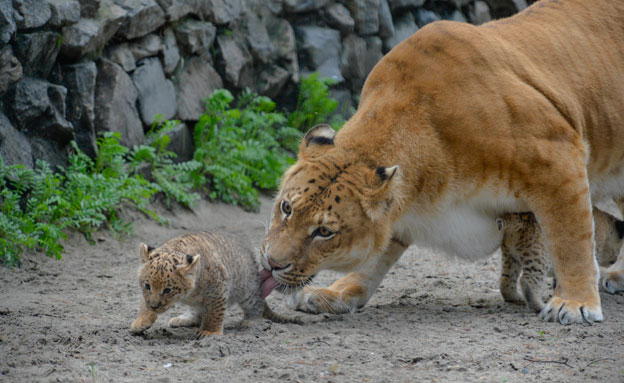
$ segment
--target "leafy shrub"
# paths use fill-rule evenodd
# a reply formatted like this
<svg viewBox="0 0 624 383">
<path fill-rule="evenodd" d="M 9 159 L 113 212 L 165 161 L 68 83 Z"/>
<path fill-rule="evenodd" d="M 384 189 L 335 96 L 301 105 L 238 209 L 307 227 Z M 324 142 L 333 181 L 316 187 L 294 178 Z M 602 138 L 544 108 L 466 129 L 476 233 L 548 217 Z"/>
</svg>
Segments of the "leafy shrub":
<svg viewBox="0 0 624 383">
<path fill-rule="evenodd" d="M 318 73 L 313 73 L 308 76 L 302 78 L 300 86 L 297 105 L 295 111 L 289 116 L 288 121 L 289 125 L 303 132 L 320 123 L 328 123 L 335 129 L 339 129 L 344 122 L 339 116 L 333 114 L 338 105 L 337 101 L 328 96 L 329 86 L 337 84 L 336 80 L 328 78 L 319 78 Z"/>
<path fill-rule="evenodd" d="M 207 109 L 195 126 L 194 134 L 195 150 L 194 159 L 202 165 L 201 169 L 194 173 L 195 187 L 201 187 L 207 184 L 210 190 L 210 198 L 222 200 L 227 203 L 240 204 L 248 208 L 255 208 L 258 204 L 258 189 L 276 189 L 281 176 L 286 167 L 294 162 L 293 153 L 301 136 L 301 132 L 288 126 L 286 118 L 282 113 L 275 112 L 275 103 L 266 97 L 262 97 L 248 91 L 243 92 L 233 107 L 234 98 L 228 90 L 222 89 L 214 92 L 207 102 Z"/>
</svg>

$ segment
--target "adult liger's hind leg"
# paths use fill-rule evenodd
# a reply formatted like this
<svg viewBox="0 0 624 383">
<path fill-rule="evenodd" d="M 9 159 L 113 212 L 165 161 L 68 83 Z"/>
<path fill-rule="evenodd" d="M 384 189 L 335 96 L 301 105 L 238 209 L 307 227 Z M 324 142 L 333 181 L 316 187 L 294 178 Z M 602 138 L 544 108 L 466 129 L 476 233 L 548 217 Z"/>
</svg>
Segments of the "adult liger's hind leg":
<svg viewBox="0 0 624 383">
<path fill-rule="evenodd" d="M 553 261 L 557 284 L 554 294 L 540 314 L 542 318 L 548 321 L 557 321 L 563 324 L 601 321 L 603 318 L 598 290 L 598 271 L 594 255 L 592 208 L 589 193 L 589 186 L 586 173 L 584 153 L 578 147 L 576 155 L 573 144 L 561 144 L 556 148 L 554 141 L 547 158 L 542 158 L 543 168 L 532 164 L 534 177 L 527 186 L 527 198 L 548 240 Z"/>
<path fill-rule="evenodd" d="M 363 267 L 357 272 L 352 272 L 339 279 L 327 288 L 307 287 L 289 297 L 288 303 L 291 308 L 306 312 L 315 313 L 325 312 L 330 313 L 341 313 L 352 312 L 365 305 L 374 293 L 388 271 L 400 257 L 407 247 L 399 241 L 393 240 L 383 254 L 376 255 Z"/>
<path fill-rule="evenodd" d="M 508 247 L 503 244 L 501 247 L 502 257 L 502 264 L 500 281 L 499 285 L 501 294 L 503 297 L 504 301 L 518 304 L 522 304 L 524 301 L 522 296 L 518 293 L 517 286 L 518 278 L 521 271 L 520 263 L 513 257 Z"/>
</svg>

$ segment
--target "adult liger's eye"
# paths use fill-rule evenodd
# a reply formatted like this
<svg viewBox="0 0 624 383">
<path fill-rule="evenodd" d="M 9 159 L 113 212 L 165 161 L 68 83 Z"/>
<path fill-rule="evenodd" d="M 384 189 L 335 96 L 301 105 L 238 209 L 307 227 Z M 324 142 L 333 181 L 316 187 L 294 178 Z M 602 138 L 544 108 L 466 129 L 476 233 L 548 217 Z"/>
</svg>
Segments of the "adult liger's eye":
<svg viewBox="0 0 624 383">
<path fill-rule="evenodd" d="M 292 212 L 292 208 L 288 202 L 284 200 L 283 200 L 281 204 L 281 211 L 287 216 L 289 216 Z"/>
<path fill-rule="evenodd" d="M 320 226 L 314 233 L 315 236 L 324 237 L 328 237 L 334 234 L 333 231 L 332 231 L 326 227 Z"/>
</svg>

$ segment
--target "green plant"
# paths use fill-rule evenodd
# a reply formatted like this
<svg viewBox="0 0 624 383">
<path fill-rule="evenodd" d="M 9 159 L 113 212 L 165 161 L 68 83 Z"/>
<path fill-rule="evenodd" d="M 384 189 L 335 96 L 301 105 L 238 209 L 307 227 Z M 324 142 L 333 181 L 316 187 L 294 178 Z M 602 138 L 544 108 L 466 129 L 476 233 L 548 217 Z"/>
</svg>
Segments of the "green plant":
<svg viewBox="0 0 624 383">
<path fill-rule="evenodd" d="M 228 90 L 216 90 L 206 102 L 206 111 L 195 126 L 194 134 L 195 150 L 194 159 L 203 165 L 199 171 L 194 172 L 194 181 L 196 188 L 208 183 L 211 199 L 222 199 L 225 203 L 240 204 L 248 208 L 255 208 L 258 204 L 258 189 L 276 189 L 281 176 L 286 167 L 294 162 L 292 155 L 301 136 L 301 132 L 288 126 L 286 117 L 281 113 L 275 112 L 275 103 L 268 98 L 259 96 L 249 91 L 243 91 L 233 107 L 234 98 Z"/>
<path fill-rule="evenodd" d="M 336 80 L 328 78 L 319 78 L 318 73 L 313 73 L 308 76 L 301 79 L 297 104 L 295 109 L 288 119 L 289 125 L 301 131 L 306 131 L 315 125 L 322 123 L 329 123 L 335 129 L 339 129 L 344 122 L 339 116 L 333 114 L 338 105 L 337 101 L 329 97 L 329 86 L 337 84 Z"/>
<path fill-rule="evenodd" d="M 178 155 L 166 149 L 171 140 L 167 133 L 179 127 L 181 123 L 176 120 L 165 120 L 162 115 L 157 115 L 155 121 L 146 136 L 149 145 L 143 145 L 135 146 L 130 154 L 131 169 L 135 172 L 141 172 L 143 166 L 147 165 L 152 178 L 154 182 L 167 199 L 167 204 L 171 206 L 172 201 L 176 201 L 192 209 L 195 201 L 200 198 L 199 194 L 192 191 L 193 185 L 191 174 L 200 168 L 201 164 L 194 160 L 178 163 L 172 162 Z"/>
</svg>

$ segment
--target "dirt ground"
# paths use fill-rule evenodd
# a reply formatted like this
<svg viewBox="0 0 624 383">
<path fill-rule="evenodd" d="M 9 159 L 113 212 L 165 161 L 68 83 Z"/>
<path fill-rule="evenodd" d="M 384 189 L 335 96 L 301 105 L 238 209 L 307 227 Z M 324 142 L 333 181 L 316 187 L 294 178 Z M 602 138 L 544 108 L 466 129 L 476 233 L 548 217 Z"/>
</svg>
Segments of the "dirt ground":
<svg viewBox="0 0 624 383">
<path fill-rule="evenodd" d="M 601 324 L 565 326 L 542 322 L 524 307 L 503 303 L 498 290 L 500 253 L 476 263 L 469 263 L 416 247 L 410 248 L 390 273 L 368 305 L 356 313 L 340 315 L 310 315 L 299 313 L 305 322 L 303 326 L 262 321 L 250 329 L 238 330 L 235 326 L 242 317 L 240 309 L 231 310 L 226 316 L 225 335 L 197 341 L 188 339 L 195 329 L 169 329 L 167 320 L 184 310 L 179 306 L 162 316 L 144 336 L 131 336 L 129 326 L 137 313 L 141 296 L 136 276 L 139 261 L 137 249 L 141 241 L 157 246 L 179 233 L 214 228 L 245 234 L 256 244 L 260 244 L 270 213 L 270 200 L 264 197 L 259 214 L 247 213 L 236 207 L 201 202 L 194 213 L 181 209 L 161 213 L 171 221 L 171 227 L 160 226 L 136 213 L 127 213 L 135 224 L 135 237 L 119 242 L 106 231 L 96 233 L 97 245 L 91 246 L 80 235 L 72 234 L 68 240 L 64 260 L 56 261 L 37 254 L 27 255 L 21 268 L 10 270 L 0 266 L 0 382 L 419 382 L 423 381 L 454 382 L 624 382 L 624 295 L 613 296 L 602 294 L 605 321 Z M 292 315 L 279 293 L 274 293 L 267 299 L 277 312 Z M 338 276 L 334 273 L 324 273 L 317 278 L 316 285 L 327 285 Z"/>
</svg>

